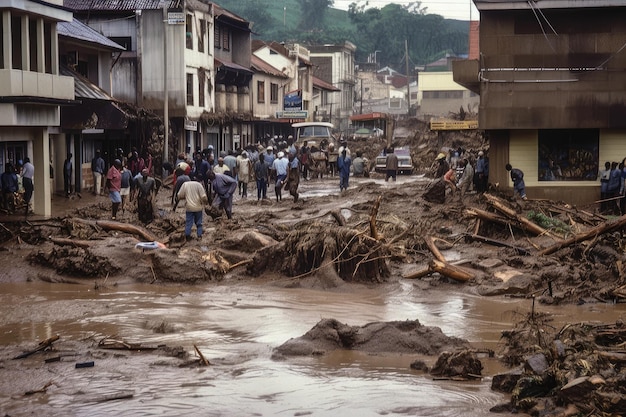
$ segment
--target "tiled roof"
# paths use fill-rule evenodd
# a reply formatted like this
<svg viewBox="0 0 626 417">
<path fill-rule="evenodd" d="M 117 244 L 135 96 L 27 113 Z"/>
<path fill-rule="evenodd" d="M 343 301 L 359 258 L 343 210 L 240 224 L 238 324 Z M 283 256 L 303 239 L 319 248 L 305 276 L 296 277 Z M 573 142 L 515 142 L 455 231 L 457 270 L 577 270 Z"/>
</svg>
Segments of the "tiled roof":
<svg viewBox="0 0 626 417">
<path fill-rule="evenodd" d="M 251 62 L 252 68 L 258 71 L 274 76 L 282 78 L 288 78 L 288 76 L 272 66 L 260 58 L 252 54 L 251 58 Z"/>
<path fill-rule="evenodd" d="M 314 76 L 312 76 L 313 86 L 324 90 L 333 91 L 340 91 L 342 90 L 325 81 Z"/>
<path fill-rule="evenodd" d="M 75 11 L 86 11 L 90 10 L 107 11 L 126 11 L 163 9 L 164 0 L 63 0 L 63 6 Z M 181 7 L 181 0 L 168 0 L 170 9 L 171 8 Z"/>
<path fill-rule="evenodd" d="M 106 49 L 125 50 L 125 48 L 112 41 L 76 19 L 71 22 L 59 22 L 57 26 L 58 34 L 66 37 L 96 44 L 106 48 Z"/>
</svg>

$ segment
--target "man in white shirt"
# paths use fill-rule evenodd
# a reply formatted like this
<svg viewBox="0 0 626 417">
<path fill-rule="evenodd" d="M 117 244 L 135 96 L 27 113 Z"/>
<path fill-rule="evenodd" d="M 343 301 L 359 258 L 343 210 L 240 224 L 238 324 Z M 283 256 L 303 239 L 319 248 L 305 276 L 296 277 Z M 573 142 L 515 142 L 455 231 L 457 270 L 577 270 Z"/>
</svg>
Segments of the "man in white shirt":
<svg viewBox="0 0 626 417">
<path fill-rule="evenodd" d="M 203 230 L 202 222 L 203 220 L 203 209 L 206 204 L 208 204 L 208 198 L 204 187 L 202 183 L 197 181 L 185 181 L 176 195 L 179 200 L 185 199 L 186 212 L 185 233 L 185 237 L 187 241 L 191 240 L 191 229 L 195 223 L 198 240 L 202 238 Z"/>
</svg>

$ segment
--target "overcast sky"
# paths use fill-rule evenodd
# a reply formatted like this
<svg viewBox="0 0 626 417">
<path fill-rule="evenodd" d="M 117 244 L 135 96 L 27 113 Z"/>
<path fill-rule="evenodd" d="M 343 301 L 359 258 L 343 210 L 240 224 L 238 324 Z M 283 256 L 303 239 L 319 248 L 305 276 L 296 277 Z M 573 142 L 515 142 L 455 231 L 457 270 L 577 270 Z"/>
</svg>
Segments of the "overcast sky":
<svg viewBox="0 0 626 417">
<path fill-rule="evenodd" d="M 427 14 L 438 14 L 450 19 L 466 20 L 470 20 L 470 14 L 472 20 L 478 20 L 479 16 L 478 12 L 471 0 L 421 0 L 421 8 L 427 7 Z M 411 0 L 397 0 L 393 1 L 383 0 L 369 0 L 369 7 L 381 8 L 390 3 L 394 3 L 404 5 L 411 3 Z M 359 1 L 355 0 L 334 0 L 334 7 L 343 10 L 347 10 L 350 4 L 354 2 L 360 4 L 364 4 L 364 0 Z"/>
</svg>

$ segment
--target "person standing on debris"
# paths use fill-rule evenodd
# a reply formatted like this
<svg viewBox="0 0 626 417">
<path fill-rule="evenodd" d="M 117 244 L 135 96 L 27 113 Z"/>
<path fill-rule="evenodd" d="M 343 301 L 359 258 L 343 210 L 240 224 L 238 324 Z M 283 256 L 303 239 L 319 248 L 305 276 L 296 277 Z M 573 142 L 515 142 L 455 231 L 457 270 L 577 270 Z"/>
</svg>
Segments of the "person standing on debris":
<svg viewBox="0 0 626 417">
<path fill-rule="evenodd" d="M 487 189 L 488 183 L 488 173 L 489 175 L 488 166 L 488 161 L 484 155 L 484 151 L 478 151 L 478 158 L 476 162 L 476 165 L 474 177 L 474 183 L 476 191 L 480 193 L 484 193 Z"/>
<path fill-rule="evenodd" d="M 121 189 L 121 174 L 122 164 L 119 159 L 115 159 L 112 166 L 110 168 L 107 173 L 106 180 L 106 186 L 109 191 L 109 196 L 112 203 L 112 220 L 116 220 L 117 213 L 121 202 L 121 197 L 120 193 Z"/>
<path fill-rule="evenodd" d="M 237 159 L 237 165 L 238 179 L 239 195 L 243 197 L 243 198 L 247 198 L 247 194 L 248 186 L 250 179 L 252 169 L 252 165 L 250 160 L 248 157 L 248 151 L 243 151 Z"/>
<path fill-rule="evenodd" d="M 24 160 L 24 164 L 22 170 L 22 179 L 24 190 L 25 213 L 27 216 L 31 210 L 30 206 L 30 202 L 34 191 L 34 185 L 33 181 L 34 175 L 34 167 L 30 160 L 28 156 Z"/>
<path fill-rule="evenodd" d="M 608 202 L 606 201 L 609 197 L 608 190 L 609 181 L 611 170 L 611 164 L 608 160 L 605 163 L 605 169 L 599 171 L 599 177 L 601 185 L 601 195 L 600 212 L 602 213 L 606 212 L 608 206 Z"/>
<path fill-rule="evenodd" d="M 338 167 L 340 191 L 347 190 L 349 185 L 350 167 L 351 169 L 352 162 L 351 158 L 347 154 L 347 149 L 344 148 L 341 153 L 337 161 Z"/>
<path fill-rule="evenodd" d="M 257 193 L 257 200 L 259 201 L 262 199 L 267 199 L 267 186 L 269 179 L 269 167 L 265 159 L 265 155 L 260 152 L 258 161 L 255 162 L 254 169 L 254 173 L 256 181 Z"/>
<path fill-rule="evenodd" d="M 196 228 L 197 239 L 202 239 L 203 231 L 203 208 L 209 201 L 206 192 L 202 183 L 197 181 L 190 180 L 184 182 L 177 193 L 176 197 L 177 201 L 185 199 L 186 214 L 185 223 L 185 238 L 187 241 L 191 240 L 191 231 L 194 224 Z M 209 179 L 211 177 L 209 173 Z"/>
<path fill-rule="evenodd" d="M 233 195 L 237 187 L 237 181 L 232 177 L 226 174 L 221 174 L 210 170 L 209 175 L 215 195 L 215 198 L 211 206 L 219 211 L 224 210 L 228 219 L 232 219 L 232 209 Z"/>
<path fill-rule="evenodd" d="M 131 171 L 125 166 L 122 161 L 121 180 L 121 186 L 120 190 L 121 202 L 121 209 L 123 214 L 127 205 L 130 199 L 130 193 L 132 177 L 131 176 Z"/>
<path fill-rule="evenodd" d="M 91 164 L 91 168 L 94 182 L 94 188 L 93 195 L 100 195 L 101 193 L 102 176 L 103 176 L 105 168 L 105 164 L 104 160 L 101 156 L 101 150 L 96 150 L 95 156 L 92 160 Z"/>
<path fill-rule="evenodd" d="M 145 224 L 149 223 L 154 219 L 153 208 L 153 204 L 155 193 L 156 184 L 154 178 L 149 176 L 149 172 L 148 168 L 144 168 L 141 172 L 141 177 L 136 180 L 137 200 L 137 208 L 139 220 Z"/>
<path fill-rule="evenodd" d="M 389 178 L 392 178 L 395 182 L 397 178 L 398 164 L 398 158 L 394 151 L 394 148 L 388 148 L 386 154 L 386 172 L 385 181 L 387 182 Z"/>
<path fill-rule="evenodd" d="M 229 150 L 227 155 L 223 158 L 224 163 L 229 169 L 228 175 L 230 175 L 234 178 L 237 179 L 238 172 L 237 171 L 237 160 L 234 154 L 234 150 Z"/>
<path fill-rule="evenodd" d="M 362 151 L 358 150 L 357 152 L 356 150 L 356 156 L 354 160 L 352 162 L 353 171 L 353 175 L 356 177 L 361 177 L 365 176 L 365 161 L 363 157 L 362 156 Z"/>
<path fill-rule="evenodd" d="M 462 201 L 464 197 L 469 190 L 472 184 L 474 177 L 474 169 L 467 159 L 464 158 L 459 161 L 459 163 L 463 168 L 463 172 L 457 184 L 457 186 L 460 191 L 460 197 Z"/>
<path fill-rule="evenodd" d="M 71 194 L 71 181 L 73 168 L 72 163 L 72 154 L 69 152 L 63 166 L 64 190 L 65 194 L 68 199 Z"/>
<path fill-rule="evenodd" d="M 622 171 L 618 167 L 618 162 L 612 162 L 610 171 L 607 194 L 608 192 L 608 198 L 613 199 L 608 206 L 611 212 L 617 212 L 618 204 L 617 198 L 619 197 L 621 188 L 620 185 Z"/>
<path fill-rule="evenodd" d="M 18 190 L 18 178 L 14 168 L 11 163 L 7 163 L 5 168 L 5 172 L 1 175 L 0 180 L 2 192 L 3 202 L 3 206 L 8 214 L 12 214 L 15 210 L 15 194 Z"/>
<path fill-rule="evenodd" d="M 175 211 L 179 201 L 177 195 L 178 192 L 184 183 L 191 180 L 188 174 L 185 170 L 185 166 L 189 166 L 186 163 L 182 163 L 177 167 L 175 172 L 176 176 L 176 181 L 174 186 L 172 195 L 171 200 L 173 207 L 173 211 Z"/>
<path fill-rule="evenodd" d="M 285 189 L 289 190 L 290 195 L 294 197 L 294 203 L 298 202 L 299 195 L 297 190 L 299 185 L 300 177 L 300 163 L 296 155 L 297 151 L 294 150 L 293 152 L 289 152 L 288 161 L 289 159 L 289 169 L 286 181 L 284 187 Z"/>
<path fill-rule="evenodd" d="M 527 200 L 525 189 L 524 174 L 520 169 L 513 168 L 508 162 L 505 167 L 507 171 L 510 171 L 510 177 L 513 182 L 514 186 L 514 190 L 518 193 L 523 200 Z"/>
<path fill-rule="evenodd" d="M 224 163 L 224 159 L 223 157 L 219 157 L 216 165 L 213 168 L 213 172 L 221 174 L 225 174 L 229 171 L 229 167 Z M 234 177 L 233 175 L 227 174 L 230 176 Z"/>
<path fill-rule="evenodd" d="M 289 162 L 284 156 L 284 152 L 280 151 L 277 155 L 277 159 L 275 159 L 272 166 L 272 170 L 275 174 L 276 178 L 275 187 L 275 191 L 276 201 L 282 200 L 282 188 L 287 175 L 288 168 Z"/>
<path fill-rule="evenodd" d="M 441 152 L 442 153 L 439 153 L 435 161 L 436 165 L 436 168 L 434 178 L 437 179 L 441 178 L 449 171 L 450 167 L 446 159 L 446 157 L 445 153 Z"/>
<path fill-rule="evenodd" d="M 328 157 L 328 161 L 329 175 L 334 177 L 337 171 L 337 163 L 338 155 L 339 155 L 335 147 L 334 143 L 331 142 L 328 146 L 328 150 L 327 153 Z"/>
<path fill-rule="evenodd" d="M 299 150 L 299 155 L 298 159 L 300 160 L 302 177 L 306 181 L 308 181 L 309 177 L 308 169 L 309 157 L 310 149 L 308 145 L 308 141 L 304 141 L 302 145 Z"/>
</svg>

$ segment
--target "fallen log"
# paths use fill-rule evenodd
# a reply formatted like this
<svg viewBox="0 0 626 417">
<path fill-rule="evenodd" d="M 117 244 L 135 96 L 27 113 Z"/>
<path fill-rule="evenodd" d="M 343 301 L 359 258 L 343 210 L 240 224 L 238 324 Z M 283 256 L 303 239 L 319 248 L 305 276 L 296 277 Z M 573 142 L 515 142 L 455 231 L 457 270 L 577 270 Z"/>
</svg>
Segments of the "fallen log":
<svg viewBox="0 0 626 417">
<path fill-rule="evenodd" d="M 615 352 L 605 351 L 598 351 L 598 355 L 609 360 L 611 362 L 613 362 L 626 363 L 626 353 Z"/>
<path fill-rule="evenodd" d="M 404 275 L 402 279 L 418 279 L 423 277 L 431 273 L 432 271 L 429 265 L 426 266 L 418 270 Z"/>
<path fill-rule="evenodd" d="M 466 238 L 471 241 L 476 241 L 489 244 L 493 246 L 504 247 L 510 248 L 516 251 L 520 255 L 530 255 L 530 251 L 526 249 L 516 246 L 510 244 L 505 242 L 489 238 L 475 234 L 472 235 L 467 233 Z"/>
<path fill-rule="evenodd" d="M 51 381 L 47 383 L 40 389 L 27 391 L 23 394 L 26 396 L 32 395 L 38 393 L 45 393 L 47 392 L 47 388 L 51 386 L 54 383 Z"/>
<path fill-rule="evenodd" d="M 435 244 L 435 239 L 431 236 L 426 236 L 425 235 L 424 240 L 427 246 L 435 258 L 443 263 L 447 263 L 445 258 L 441 253 Z"/>
<path fill-rule="evenodd" d="M 50 238 L 50 241 L 56 244 L 63 246 L 68 246 L 84 248 L 88 248 L 92 246 L 92 242 L 91 241 L 79 240 L 64 238 Z"/>
<path fill-rule="evenodd" d="M 464 269 L 436 259 L 434 259 L 430 262 L 429 266 L 432 272 L 436 272 L 460 282 L 466 282 L 474 278 L 475 275 Z"/>
<path fill-rule="evenodd" d="M 14 359 L 22 359 L 32 355 L 33 354 L 44 350 L 52 346 L 52 343 L 58 340 L 61 336 L 57 335 L 40 342 L 37 348 L 33 350 L 23 353 L 13 358 Z"/>
<path fill-rule="evenodd" d="M 205 365 L 203 366 L 207 366 L 211 365 L 208 359 L 205 358 L 205 357 L 199 349 L 195 343 L 193 346 L 198 355 L 199 355 L 201 364 Z"/>
<path fill-rule="evenodd" d="M 86 224 L 100 227 L 105 230 L 115 230 L 123 232 L 140 236 L 143 240 L 148 241 L 158 241 L 157 237 L 145 229 L 141 227 L 130 224 L 113 221 L 101 220 L 90 220 L 75 218 L 71 219 L 74 222 Z"/>
<path fill-rule="evenodd" d="M 622 228 L 626 226 L 626 215 L 625 215 L 618 218 L 615 222 L 607 223 L 601 225 L 588 230 L 571 238 L 558 242 L 554 245 L 547 248 L 539 252 L 539 255 L 549 255 L 561 249 L 583 241 L 591 239 L 606 233 L 609 233 Z"/>
<path fill-rule="evenodd" d="M 493 195 L 486 193 L 484 195 L 489 204 L 499 211 L 518 223 L 520 227 L 529 232 L 539 236 L 542 235 L 547 235 L 556 240 L 562 240 L 557 236 L 548 230 L 517 214 L 512 208 L 508 207 L 504 201 Z"/>
</svg>

